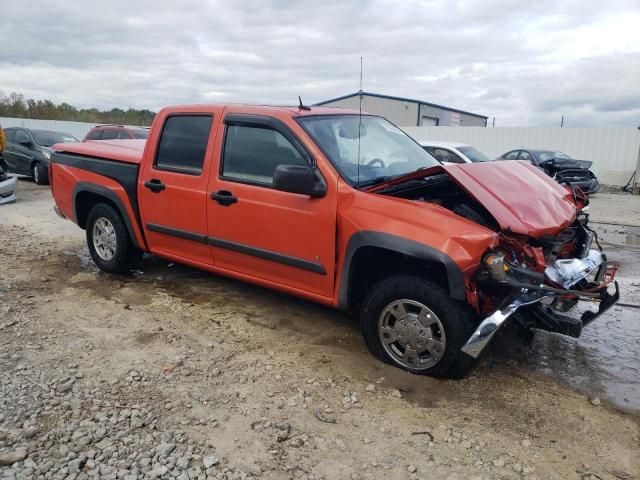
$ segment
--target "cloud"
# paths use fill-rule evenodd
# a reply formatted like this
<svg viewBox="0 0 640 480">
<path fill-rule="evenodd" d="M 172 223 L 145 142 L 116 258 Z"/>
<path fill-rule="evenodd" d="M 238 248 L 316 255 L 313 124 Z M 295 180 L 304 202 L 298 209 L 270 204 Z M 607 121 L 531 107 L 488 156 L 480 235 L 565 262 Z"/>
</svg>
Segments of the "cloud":
<svg viewBox="0 0 640 480">
<path fill-rule="evenodd" d="M 358 90 L 360 57 L 365 57 L 364 88 L 369 91 L 422 99 L 496 117 L 498 125 L 554 125 L 561 115 L 585 125 L 640 125 L 640 110 L 637 81 L 640 76 L 640 8 L 635 1 L 546 1 L 523 3 L 517 0 L 459 1 L 435 0 L 398 2 L 390 0 L 340 1 L 255 0 L 232 2 L 180 1 L 101 2 L 21 1 L 3 5 L 0 26 L 0 90 L 87 107 L 158 108 L 169 104 L 215 102 L 295 103 L 299 94 L 308 104 Z"/>
</svg>

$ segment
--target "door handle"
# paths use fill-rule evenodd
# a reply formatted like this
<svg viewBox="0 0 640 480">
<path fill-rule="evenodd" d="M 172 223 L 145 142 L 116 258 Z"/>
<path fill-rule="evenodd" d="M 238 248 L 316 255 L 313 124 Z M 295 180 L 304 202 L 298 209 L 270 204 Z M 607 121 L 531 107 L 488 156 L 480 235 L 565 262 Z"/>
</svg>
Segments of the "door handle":
<svg viewBox="0 0 640 480">
<path fill-rule="evenodd" d="M 239 200 L 230 192 L 225 190 L 221 190 L 217 192 L 212 192 L 210 196 L 213 200 L 217 201 L 220 205 L 225 206 L 229 206 L 235 203 Z"/>
<path fill-rule="evenodd" d="M 154 193 L 158 193 L 166 188 L 165 186 L 160 180 L 156 179 L 151 179 L 151 180 L 144 183 L 144 186 L 149 189 Z"/>
</svg>

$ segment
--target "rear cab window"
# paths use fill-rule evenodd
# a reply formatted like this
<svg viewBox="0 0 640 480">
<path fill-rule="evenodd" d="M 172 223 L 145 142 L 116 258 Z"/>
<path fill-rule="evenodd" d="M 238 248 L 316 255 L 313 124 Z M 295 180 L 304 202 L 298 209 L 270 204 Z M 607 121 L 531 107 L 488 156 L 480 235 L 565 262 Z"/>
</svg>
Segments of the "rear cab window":
<svg viewBox="0 0 640 480">
<path fill-rule="evenodd" d="M 154 169 L 186 174 L 191 175 L 201 175 L 213 120 L 213 115 L 199 114 L 193 115 L 175 115 L 167 117 L 162 130 L 154 164 Z"/>
<path fill-rule="evenodd" d="M 118 131 L 115 129 L 109 129 L 107 130 L 103 130 L 101 139 L 103 140 L 107 140 L 116 139 L 118 136 Z"/>
</svg>

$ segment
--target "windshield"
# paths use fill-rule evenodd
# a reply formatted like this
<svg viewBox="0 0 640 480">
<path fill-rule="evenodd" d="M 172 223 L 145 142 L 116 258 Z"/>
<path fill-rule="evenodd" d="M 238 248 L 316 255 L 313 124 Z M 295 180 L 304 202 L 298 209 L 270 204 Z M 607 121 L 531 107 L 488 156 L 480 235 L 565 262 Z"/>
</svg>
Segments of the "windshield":
<svg viewBox="0 0 640 480">
<path fill-rule="evenodd" d="M 562 159 L 569 159 L 571 158 L 567 155 L 561 152 L 540 152 L 538 156 L 539 158 L 539 162 L 541 163 L 555 158 Z"/>
<path fill-rule="evenodd" d="M 329 115 L 325 116 L 312 116 L 297 119 L 349 183 L 358 186 L 409 173 L 421 169 L 441 164 L 412 139 L 388 121 L 380 117 L 352 115 Z"/>
<path fill-rule="evenodd" d="M 76 138 L 69 134 L 65 133 L 49 131 L 39 130 L 31 130 L 32 133 L 37 144 L 41 146 L 49 147 L 55 144 L 60 143 L 68 143 L 79 142 Z"/>
<path fill-rule="evenodd" d="M 149 131 L 148 129 L 131 129 L 132 135 L 133 133 L 134 138 L 139 139 L 147 139 Z"/>
<path fill-rule="evenodd" d="M 490 161 L 490 158 L 482 152 L 471 146 L 464 146 L 462 147 L 457 147 L 457 149 L 473 162 L 485 162 Z"/>
</svg>

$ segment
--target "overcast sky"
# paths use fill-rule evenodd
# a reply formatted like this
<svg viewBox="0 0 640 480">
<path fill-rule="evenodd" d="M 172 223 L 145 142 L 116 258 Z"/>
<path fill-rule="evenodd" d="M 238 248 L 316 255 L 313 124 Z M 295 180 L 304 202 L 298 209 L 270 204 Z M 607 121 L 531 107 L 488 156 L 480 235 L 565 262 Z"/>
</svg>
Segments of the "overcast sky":
<svg viewBox="0 0 640 480">
<path fill-rule="evenodd" d="M 239 102 L 293 104 L 299 95 L 309 104 L 359 90 L 359 56 L 364 56 L 364 90 L 438 103 L 494 117 L 498 126 L 558 125 L 563 114 L 567 125 L 640 126 L 640 0 L 521 1 L 510 0 L 356 1 L 339 0 L 167 1 L 23 1 L 3 2 L 0 13 L 0 94 L 15 92 L 83 107 L 158 108 L 169 104 L 207 102 Z"/>
</svg>

